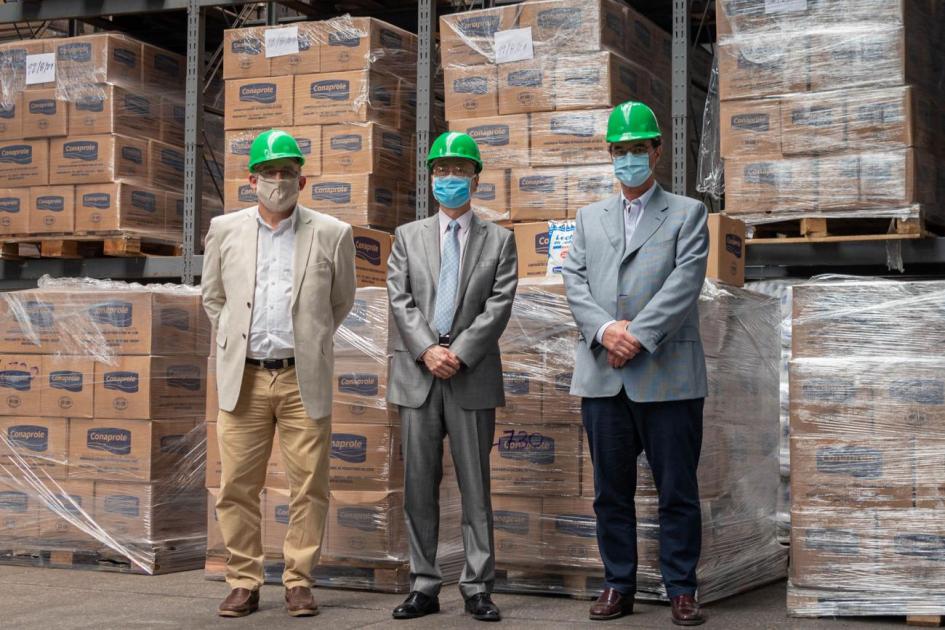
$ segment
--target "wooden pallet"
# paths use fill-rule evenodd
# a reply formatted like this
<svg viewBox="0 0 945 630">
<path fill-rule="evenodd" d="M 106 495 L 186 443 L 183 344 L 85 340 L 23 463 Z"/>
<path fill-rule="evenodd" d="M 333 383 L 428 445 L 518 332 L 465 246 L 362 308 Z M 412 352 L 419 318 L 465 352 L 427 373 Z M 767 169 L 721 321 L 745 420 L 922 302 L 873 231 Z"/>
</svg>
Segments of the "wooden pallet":
<svg viewBox="0 0 945 630">
<path fill-rule="evenodd" d="M 314 584 L 321 587 L 338 588 L 388 593 L 405 593 L 409 591 L 409 565 L 405 562 L 367 562 L 362 559 L 323 558 L 313 571 L 311 576 Z M 225 559 L 220 556 L 207 556 L 205 566 L 205 578 L 211 580 L 223 580 L 225 575 Z M 281 585 L 284 563 L 281 559 L 266 559 L 264 566 L 265 583 Z"/>
<path fill-rule="evenodd" d="M 0 245 L 0 259 L 13 260 L 28 258 L 42 258 L 75 259 L 106 256 L 117 257 L 180 256 L 182 251 L 182 245 L 178 242 L 151 235 L 132 233 L 109 233 L 105 234 L 72 234 L 33 236 L 7 237 Z"/>
<path fill-rule="evenodd" d="M 922 219 L 875 218 L 803 218 L 754 225 L 754 236 L 746 241 L 748 245 L 824 242 L 837 242 L 899 240 L 915 239 L 927 237 L 930 233 Z"/>
<path fill-rule="evenodd" d="M 793 617 L 804 618 L 871 617 L 879 616 L 888 617 L 898 617 L 904 621 L 906 625 L 920 627 L 940 627 L 945 625 L 945 614 L 938 614 L 945 606 L 942 602 L 941 593 L 903 594 L 801 588 L 789 584 L 787 596 L 788 614 Z"/>
<path fill-rule="evenodd" d="M 586 600 L 596 599 L 604 587 L 604 578 L 600 570 L 581 570 L 561 568 L 540 568 L 522 567 L 500 569 L 496 570 L 495 588 L 496 592 L 527 594 L 565 595 L 575 599 Z"/>
<path fill-rule="evenodd" d="M 110 550 L 89 550 L 78 548 L 49 548 L 45 549 L 30 545 L 23 545 L 12 548 L 0 549 L 0 565 L 24 566 L 38 568 L 51 568 L 89 570 L 141 574 L 161 574 L 199 569 L 203 563 L 202 549 L 187 542 L 184 548 L 176 548 L 172 546 L 166 548 L 158 547 L 145 554 L 150 556 L 145 568 L 133 562 L 123 555 Z"/>
</svg>

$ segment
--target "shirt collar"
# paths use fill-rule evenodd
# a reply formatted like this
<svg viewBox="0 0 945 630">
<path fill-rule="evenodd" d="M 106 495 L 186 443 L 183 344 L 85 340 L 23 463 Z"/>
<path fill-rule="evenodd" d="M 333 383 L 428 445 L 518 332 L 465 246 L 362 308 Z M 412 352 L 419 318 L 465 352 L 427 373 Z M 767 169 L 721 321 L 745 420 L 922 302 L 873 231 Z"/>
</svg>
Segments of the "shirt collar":
<svg viewBox="0 0 945 630">
<path fill-rule="evenodd" d="M 462 232 L 468 230 L 472 219 L 473 210 L 471 209 L 455 220 L 459 223 L 461 233 Z M 449 224 L 452 220 L 441 208 L 438 212 L 439 225 L 441 234 L 445 232 Z"/>
<path fill-rule="evenodd" d="M 655 180 L 651 187 L 642 195 L 632 202 L 627 199 L 621 187 L 621 192 L 620 194 L 624 210 L 628 210 L 634 202 L 638 202 L 641 208 L 644 209 L 655 192 L 657 184 Z"/>
<path fill-rule="evenodd" d="M 294 230 L 298 213 L 298 206 L 294 209 L 292 213 L 288 218 L 281 221 L 276 228 L 273 228 L 262 218 L 257 205 L 256 210 L 256 218 L 259 225 L 264 227 L 275 233 L 275 232 L 279 232 L 284 229 Z M 286 228 L 286 223 L 288 223 L 288 227 Z"/>
</svg>

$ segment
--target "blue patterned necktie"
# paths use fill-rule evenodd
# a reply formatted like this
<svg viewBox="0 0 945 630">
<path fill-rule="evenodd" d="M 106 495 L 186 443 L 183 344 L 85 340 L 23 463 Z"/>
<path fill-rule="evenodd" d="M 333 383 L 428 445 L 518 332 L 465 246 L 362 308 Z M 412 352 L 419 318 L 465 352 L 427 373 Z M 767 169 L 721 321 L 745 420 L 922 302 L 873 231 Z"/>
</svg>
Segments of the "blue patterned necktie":
<svg viewBox="0 0 945 630">
<path fill-rule="evenodd" d="M 453 322 L 459 278 L 460 258 L 459 253 L 460 249 L 458 236 L 459 226 L 458 222 L 454 220 L 448 224 L 446 238 L 443 248 L 435 307 L 434 326 L 441 335 L 449 334 Z"/>
</svg>

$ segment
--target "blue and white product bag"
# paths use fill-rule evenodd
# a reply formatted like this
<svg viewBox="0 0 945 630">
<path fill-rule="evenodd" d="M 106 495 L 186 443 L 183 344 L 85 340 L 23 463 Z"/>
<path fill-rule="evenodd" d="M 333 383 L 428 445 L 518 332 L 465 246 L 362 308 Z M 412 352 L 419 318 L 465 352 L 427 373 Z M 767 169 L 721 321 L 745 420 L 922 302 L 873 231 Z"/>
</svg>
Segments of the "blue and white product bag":
<svg viewBox="0 0 945 630">
<path fill-rule="evenodd" d="M 548 257 L 547 275 L 561 274 L 560 273 L 572 242 L 575 230 L 575 220 L 553 220 L 548 222 Z"/>
</svg>

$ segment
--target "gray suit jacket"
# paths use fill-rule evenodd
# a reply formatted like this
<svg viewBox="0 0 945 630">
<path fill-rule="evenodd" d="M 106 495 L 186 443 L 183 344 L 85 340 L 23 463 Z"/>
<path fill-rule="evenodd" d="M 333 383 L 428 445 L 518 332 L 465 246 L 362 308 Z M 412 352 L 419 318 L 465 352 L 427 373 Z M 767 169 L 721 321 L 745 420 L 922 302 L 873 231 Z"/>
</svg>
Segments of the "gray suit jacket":
<svg viewBox="0 0 945 630">
<path fill-rule="evenodd" d="M 482 221 L 473 214 L 462 263 L 457 309 L 451 332 L 452 349 L 464 366 L 450 381 L 454 395 L 464 409 L 489 409 L 505 405 L 502 371 L 498 341 L 508 323 L 517 286 L 517 252 L 512 232 L 492 223 Z M 426 349 L 438 342 L 438 335 L 431 323 L 434 312 L 440 265 L 439 217 L 435 216 L 398 227 L 388 266 L 388 288 L 391 310 L 399 335 L 394 335 L 393 356 L 388 383 L 388 401 L 399 406 L 417 408 L 423 405 L 435 379 L 418 358 Z"/>
<path fill-rule="evenodd" d="M 607 397 L 617 395 L 623 386 L 631 399 L 637 402 L 671 401 L 705 397 L 707 392 L 705 362 L 699 329 L 698 300 L 705 276 L 708 250 L 707 210 L 700 201 L 665 192 L 657 185 L 630 242 L 625 244 L 624 213 L 620 195 L 586 206 L 578 212 L 574 239 L 563 268 L 568 303 L 581 334 L 577 347 L 571 394 L 584 397 Z M 607 350 L 595 340 L 596 331 L 611 319 L 627 319 L 632 322 L 629 329 L 645 349 L 618 371 L 607 364 Z M 618 315 L 618 300 L 625 309 Z"/>
</svg>

